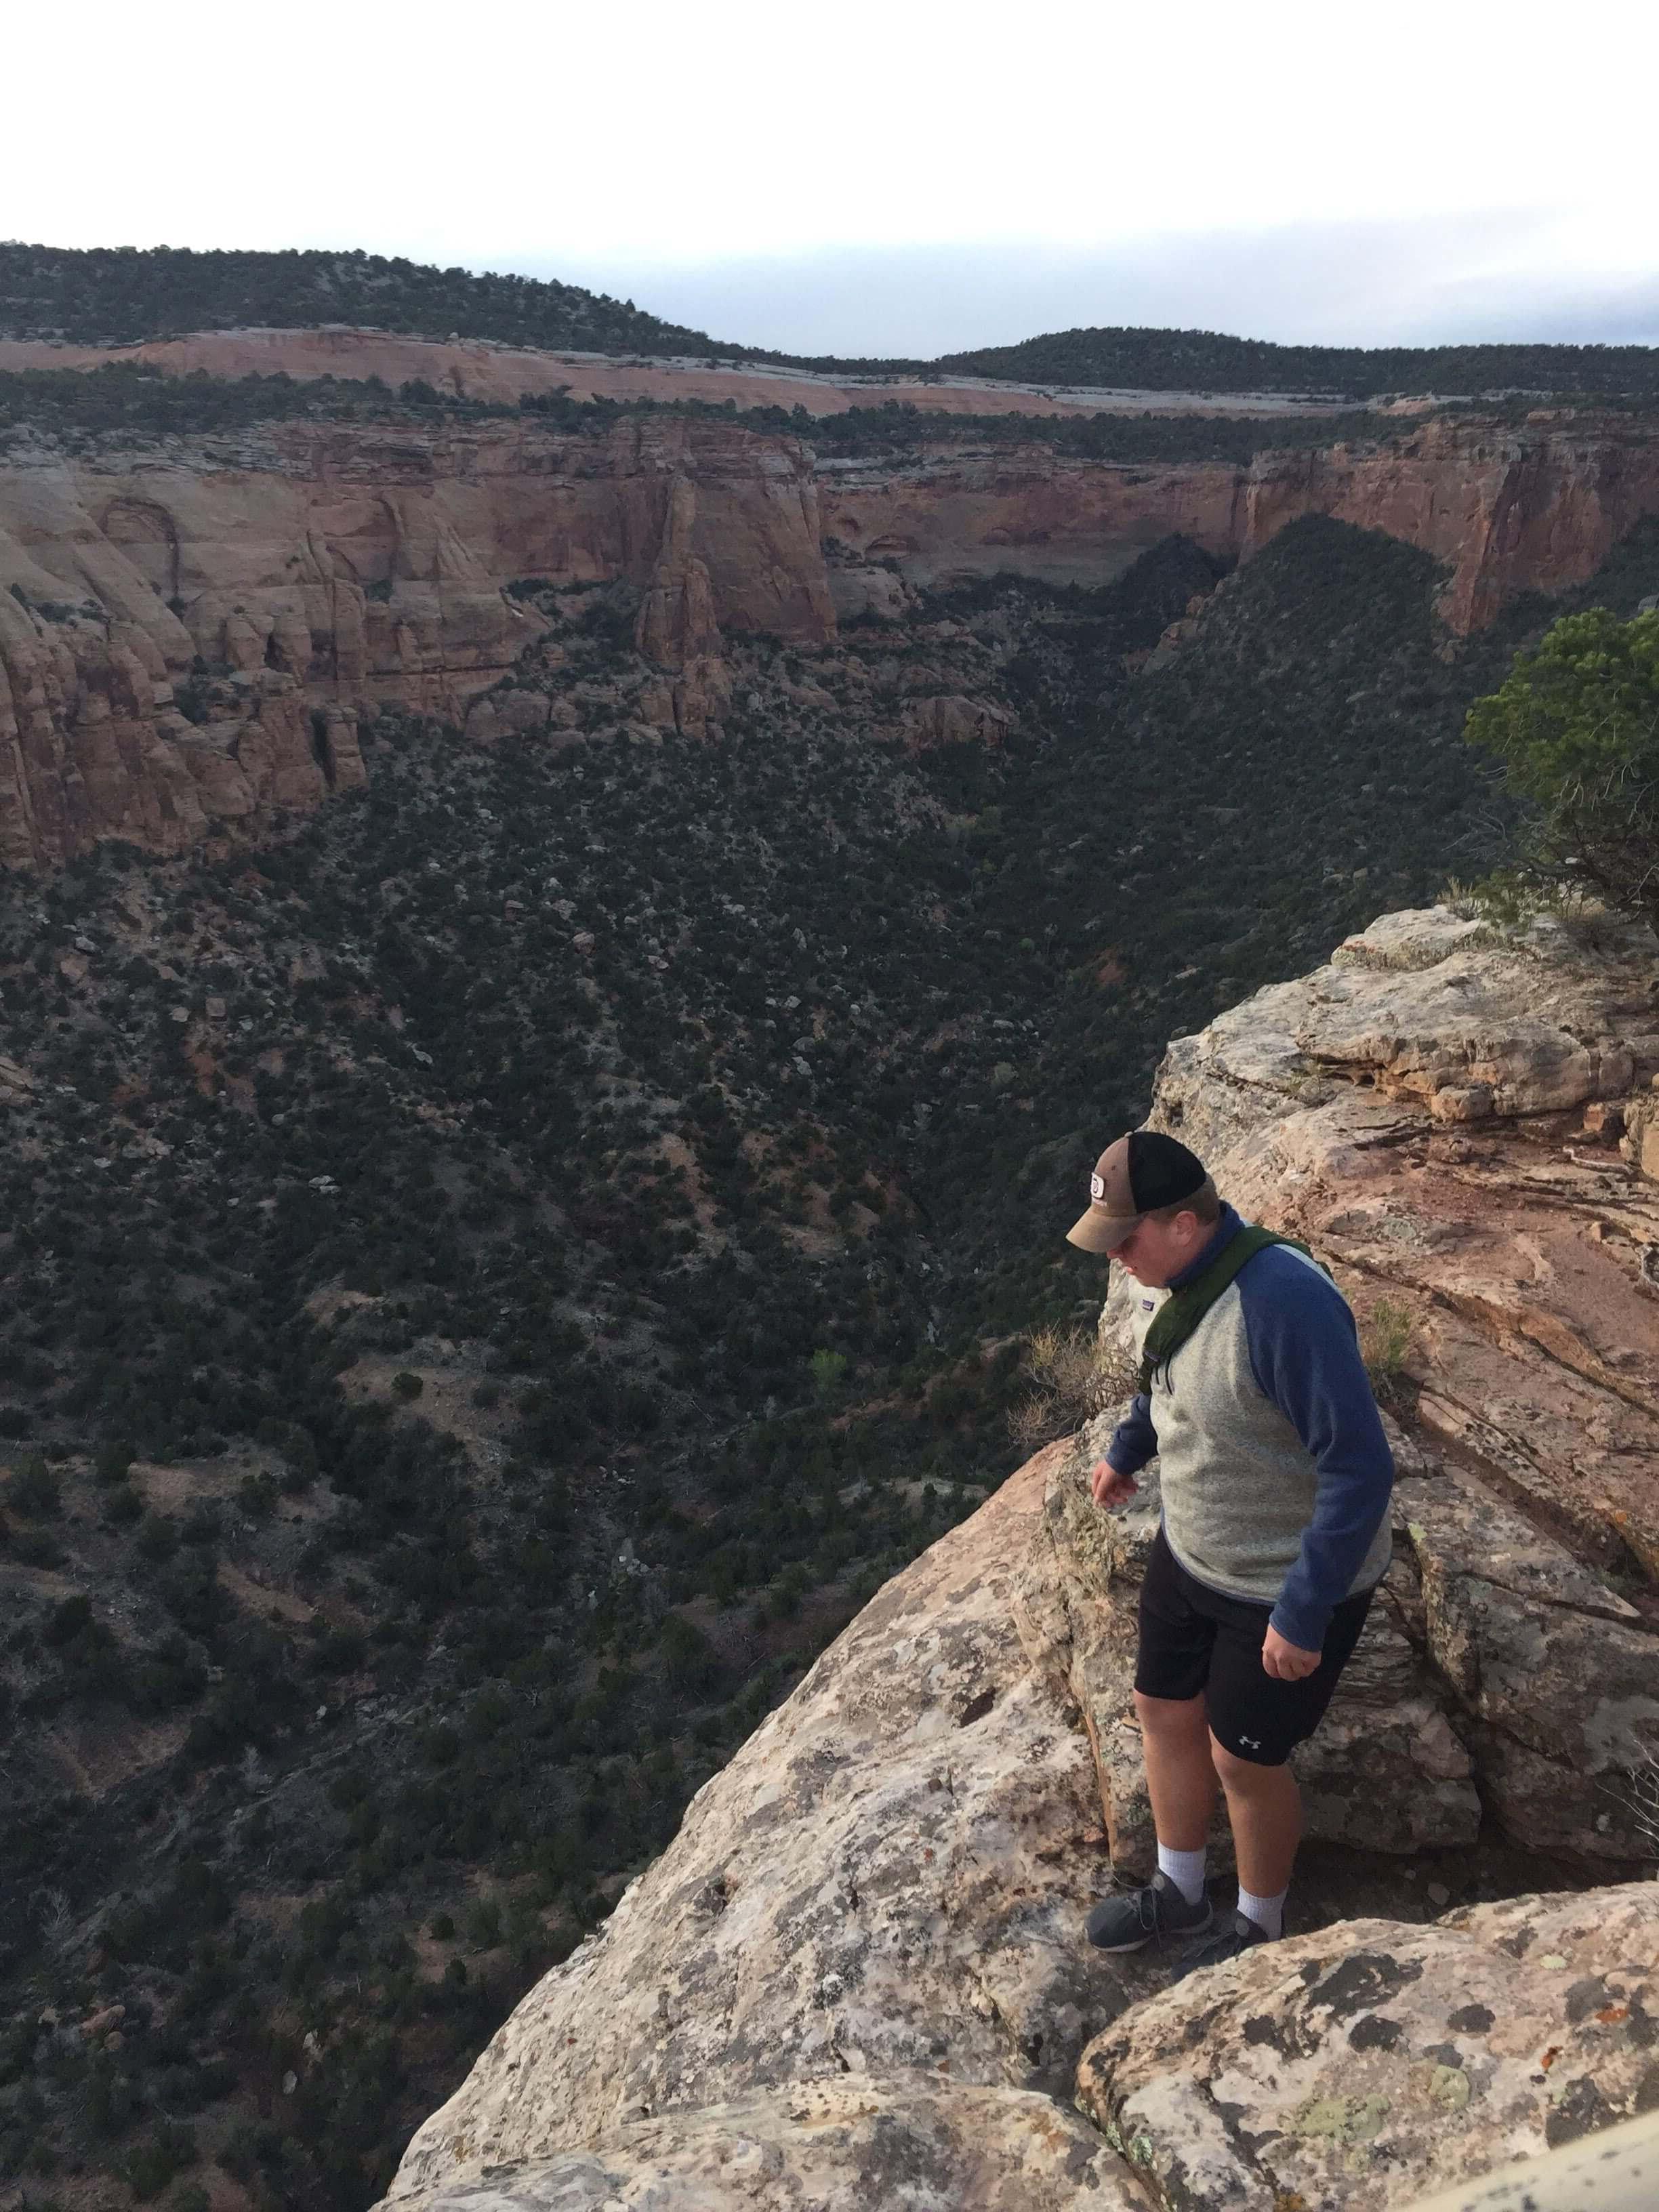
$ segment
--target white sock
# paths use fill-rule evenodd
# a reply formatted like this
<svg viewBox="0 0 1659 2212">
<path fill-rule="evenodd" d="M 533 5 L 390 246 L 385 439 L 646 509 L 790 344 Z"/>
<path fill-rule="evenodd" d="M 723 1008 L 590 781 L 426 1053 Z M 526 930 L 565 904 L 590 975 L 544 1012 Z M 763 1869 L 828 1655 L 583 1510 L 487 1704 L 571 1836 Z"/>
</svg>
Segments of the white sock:
<svg viewBox="0 0 1659 2212">
<path fill-rule="evenodd" d="M 1278 1939 L 1282 1936 L 1285 1903 L 1288 1893 L 1287 1889 L 1271 1898 L 1259 1897 L 1248 1892 L 1241 1886 L 1238 1893 L 1237 1911 L 1255 1923 L 1271 1939 Z"/>
<path fill-rule="evenodd" d="M 1185 1902 L 1195 1906 L 1204 1896 L 1207 1850 L 1201 1848 L 1195 1851 L 1176 1851 L 1159 1842 L 1158 1845 L 1158 1867 L 1178 1888 Z"/>
</svg>

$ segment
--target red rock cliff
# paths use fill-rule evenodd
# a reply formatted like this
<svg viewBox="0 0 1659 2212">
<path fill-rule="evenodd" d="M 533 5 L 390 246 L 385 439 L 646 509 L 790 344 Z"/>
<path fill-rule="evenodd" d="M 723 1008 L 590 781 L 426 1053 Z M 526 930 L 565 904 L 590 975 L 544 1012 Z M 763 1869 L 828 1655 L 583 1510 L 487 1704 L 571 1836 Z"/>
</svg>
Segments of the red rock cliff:
<svg viewBox="0 0 1659 2212">
<path fill-rule="evenodd" d="M 1179 530 L 1219 554 L 1247 558 L 1296 516 L 1319 513 L 1405 538 L 1449 564 L 1443 611 L 1455 629 L 1479 628 L 1515 590 L 1563 588 L 1591 574 L 1613 542 L 1659 503 L 1659 422 L 1553 413 L 1514 428 L 1470 418 L 1430 420 L 1400 442 L 1270 453 L 1250 465 L 1114 465 L 1029 445 L 979 453 L 957 444 L 921 445 L 901 459 L 817 463 L 794 439 L 665 416 L 579 435 L 521 421 L 422 428 L 290 423 L 242 437 L 171 441 L 137 459 L 26 457 L 0 469 L 0 864 L 51 865 L 114 836 L 165 853 L 362 782 L 356 724 L 364 708 L 389 701 L 458 720 L 537 635 L 537 620 L 501 590 L 513 579 L 631 581 L 642 594 L 636 642 L 678 675 L 670 711 L 683 730 L 702 729 L 720 698 L 722 629 L 823 642 L 836 633 L 823 540 L 925 580 L 1007 567 L 1060 580 L 1104 581 L 1156 540 Z"/>
<path fill-rule="evenodd" d="M 629 580 L 647 593 L 642 643 L 673 665 L 708 654 L 722 626 L 817 641 L 834 635 L 811 464 L 797 443 L 730 428 L 665 420 L 580 437 L 519 424 L 472 426 L 429 437 L 392 428 L 283 425 L 256 439 L 182 442 L 136 462 L 42 460 L 0 470 L 0 864 L 55 864 L 109 836 L 173 853 L 218 828 L 257 827 L 276 809 L 308 806 L 364 779 L 355 727 L 362 708 L 387 701 L 451 716 L 506 670 L 536 634 L 536 621 L 502 593 L 508 580 Z"/>
<path fill-rule="evenodd" d="M 1279 453 L 1259 458 L 1249 472 L 1239 553 L 1245 558 L 1301 514 L 1318 513 L 1405 539 L 1449 564 L 1453 573 L 1440 605 L 1448 621 L 1460 633 L 1483 628 L 1506 599 L 1523 589 L 1559 592 L 1591 576 L 1615 543 L 1644 516 L 1659 511 L 1659 424 L 1626 418 L 1540 413 L 1519 429 L 1474 419 L 1431 421 L 1401 447 Z"/>
<path fill-rule="evenodd" d="M 1540 414 L 1519 428 L 1474 418 L 1431 420 L 1402 442 L 1269 453 L 1243 468 L 1226 464 L 1125 465 L 1074 459 L 1036 445 L 975 454 L 945 445 L 922 449 L 902 464 L 832 464 L 823 466 L 824 529 L 860 555 L 893 557 L 915 580 L 1005 567 L 1060 581 L 1096 582 L 1117 574 L 1157 538 L 1180 530 L 1215 553 L 1248 559 L 1291 520 L 1317 513 L 1402 538 L 1447 563 L 1451 572 L 1440 609 L 1460 633 L 1485 626 L 1504 599 L 1525 588 L 1559 591 L 1591 576 L 1614 543 L 1645 514 L 1659 512 L 1659 423 L 1622 417 Z"/>
</svg>

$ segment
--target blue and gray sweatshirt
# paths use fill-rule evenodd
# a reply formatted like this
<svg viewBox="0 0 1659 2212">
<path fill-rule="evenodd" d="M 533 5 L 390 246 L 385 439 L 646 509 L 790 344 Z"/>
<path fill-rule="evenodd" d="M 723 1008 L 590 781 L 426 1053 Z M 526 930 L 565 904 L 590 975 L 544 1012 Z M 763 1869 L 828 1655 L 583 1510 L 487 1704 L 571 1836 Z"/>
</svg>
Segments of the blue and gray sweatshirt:
<svg viewBox="0 0 1659 2212">
<path fill-rule="evenodd" d="M 1376 1583 L 1390 1562 L 1393 1464 L 1346 1300 L 1322 1269 L 1292 1247 L 1267 1246 L 1250 1259 L 1118 1425 L 1105 1456 L 1115 1471 L 1133 1475 L 1156 1454 L 1160 1462 L 1165 1539 L 1178 1562 L 1200 1581 L 1228 1595 L 1273 1606 L 1272 1626 L 1294 1645 L 1320 1650 L 1335 1604 Z M 1196 1276 L 1244 1225 L 1233 1208 L 1224 1205 L 1213 1237 L 1169 1287 L 1175 1290 Z M 1136 1348 L 1170 1291 L 1134 1288 Z"/>
</svg>

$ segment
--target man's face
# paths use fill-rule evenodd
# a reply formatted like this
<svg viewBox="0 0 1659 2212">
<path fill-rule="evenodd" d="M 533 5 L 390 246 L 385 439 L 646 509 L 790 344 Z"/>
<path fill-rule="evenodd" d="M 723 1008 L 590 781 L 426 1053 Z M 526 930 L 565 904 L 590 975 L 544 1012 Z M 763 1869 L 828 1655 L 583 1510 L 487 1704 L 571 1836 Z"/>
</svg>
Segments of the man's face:
<svg viewBox="0 0 1659 2212">
<path fill-rule="evenodd" d="M 1200 1224 L 1192 1212 L 1180 1212 L 1169 1220 L 1147 1216 L 1109 1255 L 1114 1264 L 1121 1264 L 1132 1278 L 1147 1288 L 1163 1287 L 1194 1258 L 1210 1232 L 1208 1225 Z"/>
</svg>

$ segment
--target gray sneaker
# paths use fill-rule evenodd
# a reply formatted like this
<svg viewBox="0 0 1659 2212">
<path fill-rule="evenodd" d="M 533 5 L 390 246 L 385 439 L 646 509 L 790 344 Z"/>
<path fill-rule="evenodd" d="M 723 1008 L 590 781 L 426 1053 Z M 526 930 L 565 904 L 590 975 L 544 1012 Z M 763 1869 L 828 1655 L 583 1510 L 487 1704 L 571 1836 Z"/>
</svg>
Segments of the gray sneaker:
<svg viewBox="0 0 1659 2212">
<path fill-rule="evenodd" d="M 1215 1916 L 1206 1894 L 1195 1905 L 1188 1904 L 1178 1887 L 1160 1869 L 1147 1885 L 1107 1899 L 1094 1908 L 1086 1923 L 1087 1939 L 1094 1948 L 1112 1954 L 1133 1952 L 1150 1943 L 1184 1942 L 1207 1931 Z"/>
<path fill-rule="evenodd" d="M 1194 1972 L 1238 1957 L 1249 1949 L 1273 1941 L 1263 1929 L 1241 1911 L 1234 1911 L 1218 1922 L 1206 1941 L 1195 1946 L 1179 1966 L 1173 1978 L 1176 1981 Z"/>
</svg>

